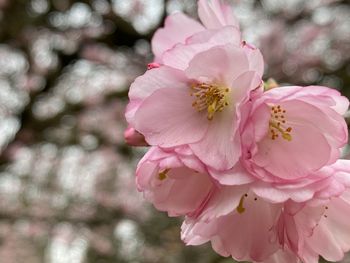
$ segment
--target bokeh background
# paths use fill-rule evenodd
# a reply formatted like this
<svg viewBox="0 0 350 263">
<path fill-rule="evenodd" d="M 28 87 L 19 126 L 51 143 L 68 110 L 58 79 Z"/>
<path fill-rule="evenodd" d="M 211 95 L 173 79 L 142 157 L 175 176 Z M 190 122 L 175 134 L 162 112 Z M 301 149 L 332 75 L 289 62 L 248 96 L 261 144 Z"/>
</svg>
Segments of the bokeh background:
<svg viewBox="0 0 350 263">
<path fill-rule="evenodd" d="M 134 170 L 138 159 L 146 151 L 142 148 L 132 149 L 124 144 L 123 134 L 126 124 L 123 116 L 127 98 L 128 87 L 135 77 L 143 73 L 152 58 L 149 42 L 153 33 L 162 23 L 167 14 L 181 10 L 196 18 L 196 1 L 192 0 L 0 0 L 0 263 L 158 263 L 225 263 L 233 261 L 215 255 L 210 246 L 186 247 L 180 241 L 180 220 L 169 218 L 143 201 L 141 194 L 137 192 L 134 183 Z M 346 95 L 350 97 L 350 3 L 345 0 L 261 0 L 234 0 L 235 11 L 240 20 L 246 40 L 261 48 L 267 64 L 265 78 L 272 77 L 281 83 L 306 84 L 321 84 L 341 90 Z"/>
</svg>

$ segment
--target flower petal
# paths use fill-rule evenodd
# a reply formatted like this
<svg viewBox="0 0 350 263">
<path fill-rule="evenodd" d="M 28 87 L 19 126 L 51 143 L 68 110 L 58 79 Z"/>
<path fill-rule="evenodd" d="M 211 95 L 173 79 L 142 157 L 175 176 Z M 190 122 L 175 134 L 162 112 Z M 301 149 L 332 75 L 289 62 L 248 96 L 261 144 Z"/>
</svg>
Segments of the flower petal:
<svg viewBox="0 0 350 263">
<path fill-rule="evenodd" d="M 222 186 L 215 189 L 211 195 L 209 200 L 201 214 L 197 219 L 204 221 L 210 221 L 214 219 L 228 214 L 232 212 L 236 209 L 239 204 L 242 197 L 248 190 L 248 186 Z"/>
<path fill-rule="evenodd" d="M 225 27 L 219 30 L 208 30 L 200 32 L 194 35 L 186 41 L 186 44 L 179 44 L 164 53 L 162 59 L 165 65 L 184 70 L 188 67 L 190 60 L 197 54 L 204 51 L 209 49 L 215 46 L 231 43 L 239 47 L 241 40 L 241 35 L 240 31 L 236 28 L 232 27 Z"/>
<path fill-rule="evenodd" d="M 249 71 L 249 64 L 247 56 L 241 47 L 240 49 L 234 45 L 230 44 L 224 46 L 214 47 L 206 51 L 200 53 L 195 56 L 191 61 L 188 67 L 185 72 L 188 78 L 193 79 L 200 80 L 204 78 L 226 85 L 231 85 L 234 79 L 235 79 L 242 74 L 247 71 Z"/>
<path fill-rule="evenodd" d="M 196 33 L 204 30 L 204 27 L 198 22 L 182 13 L 178 12 L 167 17 L 164 28 L 157 30 L 153 37 L 152 42 L 152 50 L 155 57 L 155 62 L 161 62 L 161 57 L 164 52 L 172 48 L 179 43 L 184 43 L 186 39 Z"/>
<path fill-rule="evenodd" d="M 232 168 L 239 159 L 241 154 L 240 139 L 238 134 L 233 134 L 233 126 L 236 121 L 236 117 L 228 112 L 224 112 L 220 113 L 217 113 L 212 121 L 209 122 L 209 126 L 206 133 L 201 140 L 195 143 L 190 145 L 190 147 L 198 158 L 207 165 L 217 170 L 226 170 Z"/>
<path fill-rule="evenodd" d="M 198 3 L 198 14 L 202 22 L 206 27 L 210 29 L 215 28 L 219 28 L 223 26 L 230 25 L 234 26 L 239 28 L 239 24 L 237 19 L 234 15 L 232 7 L 228 4 L 224 4 L 221 0 L 200 0 Z"/>
<path fill-rule="evenodd" d="M 183 241 L 191 240 L 198 236 L 203 240 L 210 239 L 213 247 L 216 252 L 223 256 L 232 255 L 233 258 L 240 261 L 262 261 L 268 258 L 280 248 L 276 238 L 271 230 L 277 219 L 281 209 L 281 205 L 267 203 L 260 199 L 255 199 L 254 195 L 249 196 L 244 198 L 243 205 L 244 209 L 240 214 L 236 211 L 208 222 L 198 221 L 194 223 L 192 222 L 190 231 L 187 227 L 187 232 L 182 234 Z"/>
<path fill-rule="evenodd" d="M 208 128 L 209 124 L 206 114 L 195 110 L 192 106 L 193 99 L 190 95 L 190 88 L 174 88 L 172 89 L 160 89 L 156 91 L 144 101 L 138 110 L 135 115 L 135 128 L 144 135 L 147 142 L 151 145 L 155 145 L 163 147 L 171 147 L 185 144 L 194 143 L 202 139 Z"/>
</svg>

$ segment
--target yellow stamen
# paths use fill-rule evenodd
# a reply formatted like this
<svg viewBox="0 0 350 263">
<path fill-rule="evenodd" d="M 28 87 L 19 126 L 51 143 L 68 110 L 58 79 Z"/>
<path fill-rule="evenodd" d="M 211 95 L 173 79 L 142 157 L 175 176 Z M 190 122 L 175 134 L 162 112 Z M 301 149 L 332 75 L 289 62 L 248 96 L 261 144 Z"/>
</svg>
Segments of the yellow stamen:
<svg viewBox="0 0 350 263">
<path fill-rule="evenodd" d="M 228 96 L 230 89 L 214 84 L 199 83 L 191 85 L 192 93 L 189 95 L 194 96 L 195 100 L 192 104 L 192 108 L 193 106 L 197 111 L 202 112 L 200 111 L 207 110 L 207 116 L 208 120 L 212 120 L 215 113 L 223 111 L 224 108 L 229 105 Z"/>
<path fill-rule="evenodd" d="M 239 204 L 236 209 L 236 211 L 240 214 L 244 213 L 245 212 L 245 208 L 243 206 L 244 198 L 248 196 L 247 195 L 243 195 L 240 200 Z"/>
<path fill-rule="evenodd" d="M 269 123 L 269 128 L 272 140 L 276 140 L 279 136 L 279 133 L 282 137 L 282 138 L 288 141 L 292 141 L 292 134 L 291 136 L 292 129 L 291 127 L 287 127 L 285 126 L 286 122 L 286 116 L 284 115 L 287 111 L 283 109 L 279 104 L 276 108 L 276 106 L 271 107 L 271 117 Z"/>
<path fill-rule="evenodd" d="M 165 170 L 159 173 L 158 176 L 159 180 L 163 181 L 164 180 L 167 178 L 167 173 L 171 170 L 169 169 L 165 169 Z"/>
</svg>

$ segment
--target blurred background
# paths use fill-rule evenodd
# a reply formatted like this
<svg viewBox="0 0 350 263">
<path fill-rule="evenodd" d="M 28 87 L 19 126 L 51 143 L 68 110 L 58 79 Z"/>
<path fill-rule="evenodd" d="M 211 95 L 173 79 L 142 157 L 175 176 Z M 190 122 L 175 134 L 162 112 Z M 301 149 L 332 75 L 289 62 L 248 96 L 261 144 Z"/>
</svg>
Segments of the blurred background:
<svg viewBox="0 0 350 263">
<path fill-rule="evenodd" d="M 158 263 L 227 263 L 233 261 L 216 255 L 209 246 L 185 247 L 180 240 L 180 220 L 169 218 L 145 202 L 134 186 L 134 169 L 145 149 L 132 149 L 124 144 L 123 134 L 126 124 L 123 116 L 127 98 L 128 87 L 135 77 L 143 73 L 152 58 L 149 42 L 153 33 L 162 23 L 167 14 L 180 10 L 196 18 L 196 1 L 192 0 L 0 0 L 0 263 L 7 263 Z M 350 5 L 347 0 L 260 0 L 234 0 L 235 11 L 240 20 L 246 40 L 261 48 L 267 64 L 265 78 L 272 77 L 281 83 L 305 84 L 321 84 L 341 90 L 345 95 L 350 96 Z"/>
</svg>

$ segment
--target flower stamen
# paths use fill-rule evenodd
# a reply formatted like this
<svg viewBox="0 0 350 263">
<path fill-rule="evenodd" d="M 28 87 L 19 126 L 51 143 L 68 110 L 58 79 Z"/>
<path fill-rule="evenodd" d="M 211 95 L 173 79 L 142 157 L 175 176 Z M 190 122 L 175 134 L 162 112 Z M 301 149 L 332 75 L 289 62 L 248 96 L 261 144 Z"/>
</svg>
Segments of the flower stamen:
<svg viewBox="0 0 350 263">
<path fill-rule="evenodd" d="M 239 204 L 236 209 L 236 211 L 240 214 L 244 213 L 246 209 L 245 209 L 243 205 L 244 201 L 244 197 L 245 198 L 249 196 L 246 194 L 242 196 L 240 200 Z"/>
<path fill-rule="evenodd" d="M 167 177 L 167 173 L 171 170 L 169 169 L 165 169 L 165 170 L 159 173 L 158 175 L 158 179 L 162 181 L 166 179 Z"/>
<path fill-rule="evenodd" d="M 193 107 L 199 112 L 206 110 L 207 112 L 207 116 L 208 120 L 213 120 L 214 114 L 218 112 L 222 112 L 225 107 L 229 105 L 228 96 L 230 89 L 219 86 L 214 84 L 199 83 L 197 84 L 193 84 L 191 88 L 193 92 L 190 95 L 195 97 L 195 101 L 192 103 L 192 107 Z"/>
<path fill-rule="evenodd" d="M 284 115 L 287 111 L 283 109 L 280 105 L 276 105 L 278 106 L 273 106 L 271 109 L 271 117 L 269 122 L 269 126 L 271 137 L 272 140 L 276 140 L 281 134 L 282 138 L 288 141 L 292 141 L 292 137 L 291 133 L 292 131 L 292 127 L 286 126 L 286 119 L 285 115 Z"/>
</svg>

